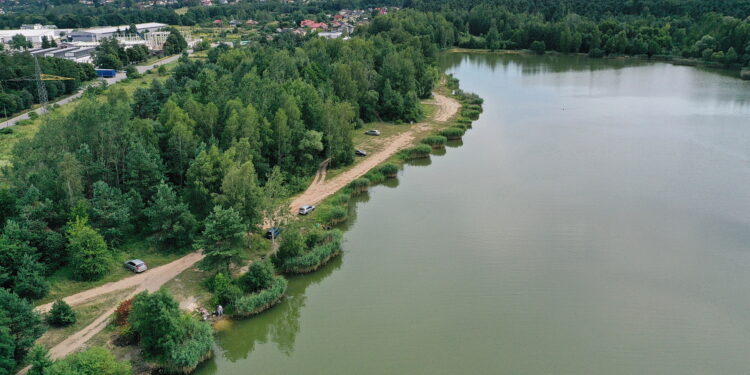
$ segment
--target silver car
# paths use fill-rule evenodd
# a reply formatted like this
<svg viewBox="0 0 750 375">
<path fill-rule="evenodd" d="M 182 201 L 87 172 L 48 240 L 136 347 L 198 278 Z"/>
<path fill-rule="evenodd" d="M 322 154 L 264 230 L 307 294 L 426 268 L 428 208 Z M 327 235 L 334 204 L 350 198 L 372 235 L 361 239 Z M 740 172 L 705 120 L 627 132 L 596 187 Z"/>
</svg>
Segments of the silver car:
<svg viewBox="0 0 750 375">
<path fill-rule="evenodd" d="M 365 132 L 366 135 L 378 136 L 380 135 L 380 131 L 375 129 L 372 129 Z"/>
<path fill-rule="evenodd" d="M 315 206 L 313 205 L 306 205 L 299 208 L 299 215 L 306 215 L 311 212 L 315 209 Z"/>
<path fill-rule="evenodd" d="M 126 268 L 136 273 L 140 273 L 145 271 L 148 269 L 146 263 L 139 259 L 132 259 L 134 260 L 129 260 L 124 263 L 125 268 Z"/>
</svg>

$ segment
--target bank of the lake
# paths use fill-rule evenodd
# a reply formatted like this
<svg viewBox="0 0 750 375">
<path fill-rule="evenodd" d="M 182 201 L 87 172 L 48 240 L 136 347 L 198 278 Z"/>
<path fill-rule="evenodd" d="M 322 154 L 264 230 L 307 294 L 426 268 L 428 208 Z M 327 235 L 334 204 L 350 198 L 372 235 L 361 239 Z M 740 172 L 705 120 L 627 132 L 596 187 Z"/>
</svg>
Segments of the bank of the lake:
<svg viewBox="0 0 750 375">
<path fill-rule="evenodd" d="M 708 62 L 704 60 L 696 58 L 685 58 L 680 56 L 666 55 L 655 55 L 651 56 L 643 55 L 613 55 L 609 56 L 597 57 L 603 60 L 633 60 L 651 62 L 662 62 L 677 65 L 697 67 L 697 68 L 714 70 L 717 73 L 740 78 L 744 80 L 750 80 L 750 68 L 745 68 L 738 64 L 723 64 L 715 62 Z M 512 50 L 508 49 L 496 50 L 482 49 L 452 48 L 447 52 L 455 54 L 457 53 L 474 54 L 490 54 L 494 55 L 503 54 L 528 55 L 536 55 L 535 52 L 528 50 Z M 588 57 L 588 54 L 582 53 L 563 53 L 555 51 L 547 51 L 544 55 L 551 56 L 584 57 Z"/>
<path fill-rule="evenodd" d="M 435 155 L 402 169 L 397 178 L 356 197 L 356 209 L 350 210 L 344 238 L 346 252 L 313 274 L 290 278 L 287 298 L 274 308 L 249 320 L 239 321 L 217 335 L 216 356 L 199 369 L 196 374 L 293 373 L 492 373 L 627 374 L 638 373 L 671 374 L 741 373 L 750 371 L 750 361 L 743 351 L 750 343 L 750 299 L 742 297 L 749 282 L 750 198 L 743 190 L 748 184 L 750 92 L 747 82 L 694 68 L 634 61 L 610 61 L 561 56 L 485 55 L 446 55 L 445 69 L 456 74 L 464 88 L 485 98 L 484 113 L 462 140 L 468 147 L 447 147 L 445 157 Z"/>
</svg>

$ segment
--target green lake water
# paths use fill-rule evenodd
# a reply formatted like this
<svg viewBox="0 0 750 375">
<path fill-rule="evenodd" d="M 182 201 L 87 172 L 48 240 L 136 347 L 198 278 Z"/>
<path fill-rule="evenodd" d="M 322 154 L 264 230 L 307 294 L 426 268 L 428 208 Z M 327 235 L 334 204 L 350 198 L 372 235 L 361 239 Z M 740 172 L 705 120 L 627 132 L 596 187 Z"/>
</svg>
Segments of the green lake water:
<svg viewBox="0 0 750 375">
<path fill-rule="evenodd" d="M 482 95 L 485 111 L 460 143 L 428 161 L 406 166 L 397 179 L 360 197 L 347 227 L 344 255 L 313 275 L 291 278 L 285 302 L 258 317 L 233 323 L 228 330 L 218 333 L 214 359 L 199 367 L 198 375 L 294 374 L 750 374 L 750 84 L 723 73 L 660 63 L 596 60 L 579 57 L 448 54 L 443 65 L 460 79 L 462 88 Z"/>
</svg>

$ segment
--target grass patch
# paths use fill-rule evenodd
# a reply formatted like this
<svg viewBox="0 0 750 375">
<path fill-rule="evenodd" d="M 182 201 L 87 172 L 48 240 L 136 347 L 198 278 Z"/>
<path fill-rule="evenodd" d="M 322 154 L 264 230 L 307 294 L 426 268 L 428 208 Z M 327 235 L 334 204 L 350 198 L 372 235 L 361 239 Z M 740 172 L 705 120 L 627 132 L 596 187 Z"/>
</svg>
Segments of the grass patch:
<svg viewBox="0 0 750 375">
<path fill-rule="evenodd" d="M 419 145 L 410 147 L 403 150 L 399 153 L 403 160 L 408 160 L 421 158 L 425 158 L 429 157 L 432 147 L 424 144 Z"/>
<path fill-rule="evenodd" d="M 348 186 L 350 188 L 356 193 L 359 193 L 367 191 L 369 186 L 370 186 L 370 180 L 364 177 L 355 180 L 351 182 Z"/>
<path fill-rule="evenodd" d="M 386 163 L 381 165 L 378 169 L 381 174 L 388 178 L 393 178 L 397 176 L 399 170 L 399 166 L 393 163 Z"/>
<path fill-rule="evenodd" d="M 317 210 L 317 219 L 320 223 L 328 225 L 335 225 L 346 221 L 348 216 L 348 212 L 346 208 L 339 205 L 334 206 L 326 204 Z"/>
<path fill-rule="evenodd" d="M 448 138 L 442 135 L 432 135 L 422 139 L 421 143 L 428 145 L 432 148 L 435 149 L 439 149 L 444 148 L 446 143 L 447 143 Z"/>
<path fill-rule="evenodd" d="M 338 193 L 329 198 L 328 203 L 335 206 L 348 205 L 349 202 L 351 198 L 351 195 L 345 192 L 342 191 Z"/>
<path fill-rule="evenodd" d="M 368 180 L 369 180 L 370 185 L 373 186 L 381 183 L 386 180 L 386 176 L 381 173 L 379 168 L 373 168 L 367 173 L 362 177 Z"/>
<path fill-rule="evenodd" d="M 180 258 L 185 253 L 168 253 L 160 252 L 150 243 L 146 240 L 132 241 L 123 245 L 114 257 L 115 261 L 110 270 L 104 278 L 96 281 L 76 281 L 71 279 L 73 271 L 68 265 L 58 270 L 49 277 L 49 281 L 51 286 L 49 294 L 41 300 L 37 301 L 37 304 L 44 304 L 76 293 L 130 276 L 134 275 L 134 273 L 126 269 L 121 265 L 127 260 L 132 259 L 140 259 L 147 263 L 149 268 L 154 268 Z"/>
<path fill-rule="evenodd" d="M 441 131 L 439 134 L 444 137 L 448 140 L 457 140 L 461 139 L 465 132 L 465 130 L 457 127 L 451 127 Z"/>
<path fill-rule="evenodd" d="M 76 332 L 77 332 L 89 325 L 105 311 L 125 299 L 135 288 L 128 288 L 130 289 L 121 290 L 104 295 L 90 302 L 72 307 L 76 314 L 77 319 L 76 323 L 66 327 L 59 328 L 49 327 L 47 331 L 36 342 L 42 345 L 49 349 L 58 344 Z"/>
</svg>

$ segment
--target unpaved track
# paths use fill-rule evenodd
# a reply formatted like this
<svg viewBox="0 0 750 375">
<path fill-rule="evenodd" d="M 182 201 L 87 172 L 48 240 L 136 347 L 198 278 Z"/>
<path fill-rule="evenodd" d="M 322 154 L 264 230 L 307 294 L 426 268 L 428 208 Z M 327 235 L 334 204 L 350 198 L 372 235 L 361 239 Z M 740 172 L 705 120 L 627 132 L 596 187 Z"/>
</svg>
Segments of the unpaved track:
<svg viewBox="0 0 750 375">
<path fill-rule="evenodd" d="M 325 179 L 325 168 L 321 168 L 313 182 L 306 191 L 292 200 L 290 207 L 291 213 L 296 213 L 300 206 L 308 204 L 317 204 L 329 196 L 341 189 L 354 180 L 364 175 L 370 170 L 386 160 L 399 151 L 411 145 L 415 132 L 421 131 L 430 126 L 429 122 L 414 124 L 410 130 L 395 136 L 385 139 L 383 143 L 388 144 L 385 148 L 377 153 L 371 154 L 352 168 L 327 181 Z M 435 102 L 438 107 L 434 117 L 436 122 L 445 122 L 455 115 L 460 107 L 460 103 L 453 99 L 434 92 Z"/>
<path fill-rule="evenodd" d="M 387 145 L 384 149 L 369 156 L 351 169 L 326 182 L 326 165 L 321 167 L 312 184 L 307 190 L 292 201 L 291 208 L 293 213 L 303 204 L 316 204 L 358 178 L 402 149 L 410 145 L 416 132 L 424 130 L 430 127 L 430 122 L 416 124 L 408 131 L 384 140 Z M 196 251 L 172 262 L 139 274 L 78 293 L 64 298 L 69 305 L 74 306 L 85 303 L 112 292 L 130 288 L 135 288 L 128 298 L 144 290 L 156 291 L 163 285 L 187 269 L 194 265 L 204 257 L 200 251 Z M 90 324 L 50 349 L 50 354 L 53 359 L 59 359 L 78 350 L 90 339 L 106 327 L 110 317 L 114 312 L 117 306 L 113 306 Z M 438 107 L 433 120 L 439 122 L 445 122 L 455 115 L 460 107 L 460 103 L 453 99 L 434 92 L 435 102 Z M 36 311 L 43 312 L 49 311 L 52 303 L 37 306 Z M 29 370 L 28 366 L 18 374 L 24 374 Z"/>
<path fill-rule="evenodd" d="M 157 291 L 160 287 L 202 259 L 203 255 L 200 251 L 196 251 L 174 261 L 147 271 L 118 281 L 105 284 L 64 298 L 67 303 L 72 306 L 79 305 L 93 300 L 103 295 L 120 290 L 134 288 L 134 290 L 126 299 L 142 291 L 147 290 L 151 292 Z M 114 313 L 116 305 L 109 309 L 87 326 L 64 340 L 50 350 L 50 354 L 53 359 L 61 358 L 77 350 L 92 337 L 106 327 L 110 315 Z M 50 303 L 36 307 L 38 312 L 45 312 L 49 310 L 52 304 Z"/>
</svg>

